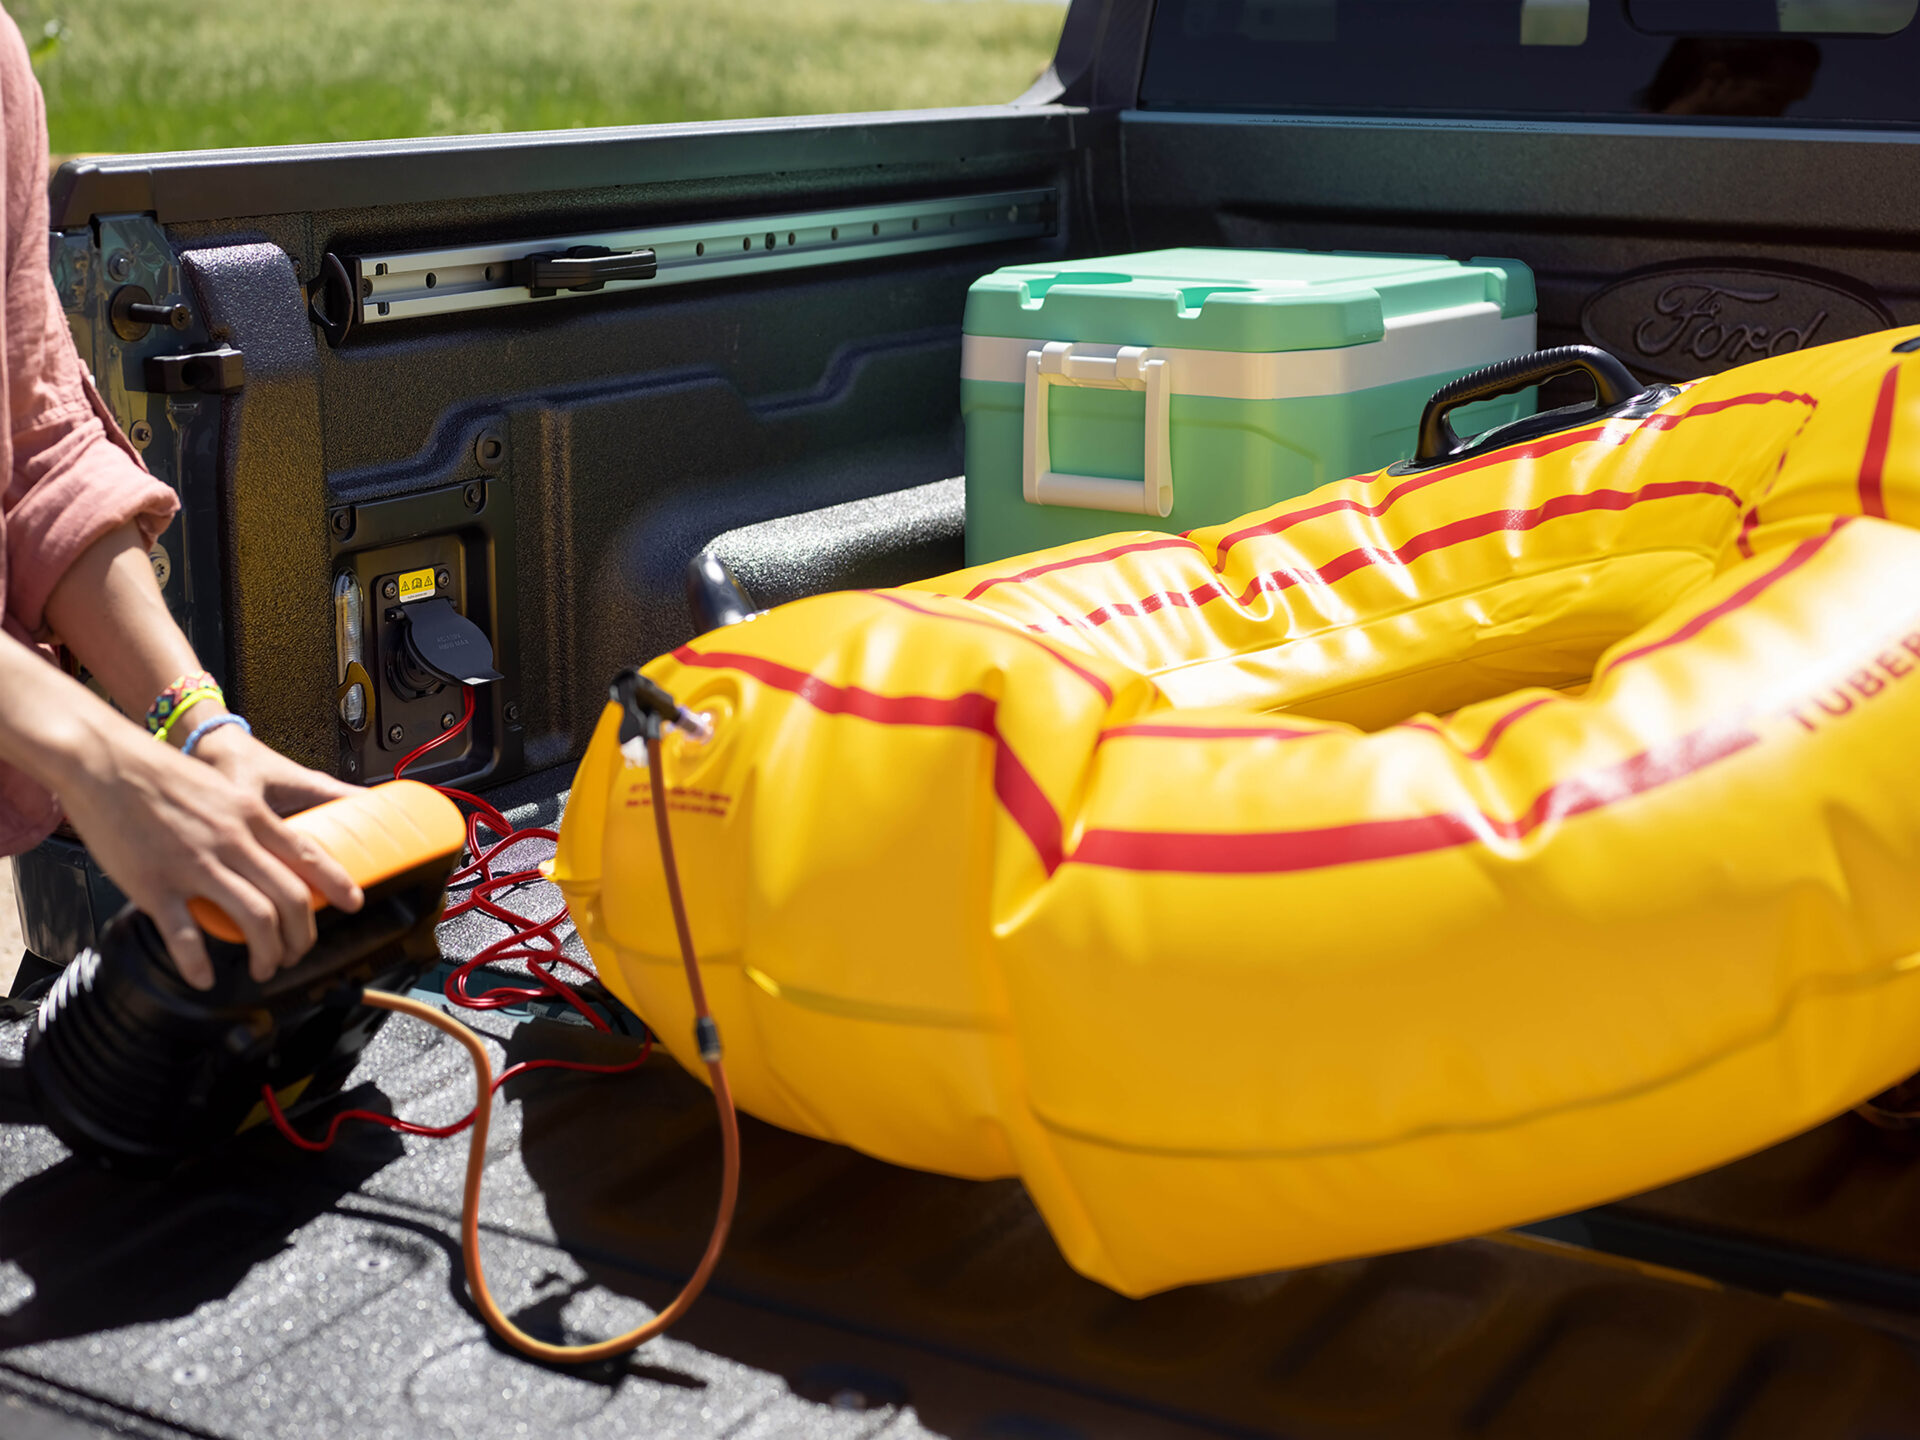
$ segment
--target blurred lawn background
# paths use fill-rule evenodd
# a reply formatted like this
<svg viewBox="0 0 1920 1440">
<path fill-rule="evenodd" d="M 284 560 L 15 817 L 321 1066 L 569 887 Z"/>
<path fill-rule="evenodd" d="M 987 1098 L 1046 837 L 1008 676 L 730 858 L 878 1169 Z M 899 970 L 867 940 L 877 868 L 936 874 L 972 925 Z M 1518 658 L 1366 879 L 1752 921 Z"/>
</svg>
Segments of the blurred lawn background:
<svg viewBox="0 0 1920 1440">
<path fill-rule="evenodd" d="M 141 0 L 4 0 L 28 40 L 47 99 L 52 152 L 59 155 L 355 140 L 986 103 L 1011 100 L 1032 82 L 1053 56 L 1066 6 L 1041 0 L 571 0 L 344 0 L 300 5 L 281 0 L 205 0 L 176 8 Z"/>
</svg>

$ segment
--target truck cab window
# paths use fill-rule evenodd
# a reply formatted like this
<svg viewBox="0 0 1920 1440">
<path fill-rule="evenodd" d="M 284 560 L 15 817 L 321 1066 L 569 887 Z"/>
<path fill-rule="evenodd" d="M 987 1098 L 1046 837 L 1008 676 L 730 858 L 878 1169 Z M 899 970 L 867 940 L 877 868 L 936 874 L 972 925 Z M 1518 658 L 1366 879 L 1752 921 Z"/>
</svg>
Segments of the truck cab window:
<svg viewBox="0 0 1920 1440">
<path fill-rule="evenodd" d="M 1149 109 L 1481 116 L 1519 115 L 1624 120 L 1909 124 L 1920 122 L 1920 97 L 1908 79 L 1920 66 L 1920 0 L 1164 0 L 1155 12 L 1140 100 Z"/>
</svg>

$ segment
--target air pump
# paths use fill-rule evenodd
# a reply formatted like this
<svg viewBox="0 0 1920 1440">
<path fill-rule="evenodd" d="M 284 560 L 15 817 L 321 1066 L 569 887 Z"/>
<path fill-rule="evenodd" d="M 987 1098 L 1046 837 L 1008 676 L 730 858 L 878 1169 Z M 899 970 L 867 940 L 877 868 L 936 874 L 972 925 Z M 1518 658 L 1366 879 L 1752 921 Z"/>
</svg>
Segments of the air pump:
<svg viewBox="0 0 1920 1440">
<path fill-rule="evenodd" d="M 284 1105 L 335 1091 L 387 1014 L 360 1002 L 365 987 L 405 992 L 440 958 L 434 932 L 466 834 L 462 816 L 447 798 L 415 781 L 395 781 L 304 811 L 287 822 L 330 853 L 363 888 L 366 903 L 353 915 L 324 906 L 315 896 L 317 943 L 298 964 L 261 983 L 250 978 L 240 934 L 225 913 L 195 900 L 216 979 L 211 991 L 195 990 L 179 978 L 151 919 L 129 906 L 104 927 L 96 944 L 72 961 L 45 997 L 29 1032 L 22 1066 L 0 1074 L 0 1087 L 24 1092 L 29 1111 L 77 1153 L 118 1171 L 159 1175 L 210 1152 L 261 1117 L 262 1087 L 270 1087 Z"/>
</svg>

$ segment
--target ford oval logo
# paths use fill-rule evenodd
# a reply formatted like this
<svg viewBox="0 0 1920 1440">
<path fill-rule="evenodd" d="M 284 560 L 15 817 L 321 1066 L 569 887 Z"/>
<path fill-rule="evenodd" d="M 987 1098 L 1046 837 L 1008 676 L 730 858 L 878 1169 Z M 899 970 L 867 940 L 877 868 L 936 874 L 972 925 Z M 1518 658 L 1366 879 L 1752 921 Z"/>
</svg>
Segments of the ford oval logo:
<svg viewBox="0 0 1920 1440">
<path fill-rule="evenodd" d="M 1592 295 L 1582 310 L 1582 329 L 1589 339 L 1626 359 L 1638 373 L 1669 380 L 1695 379 L 1749 362 L 1886 328 L 1896 323 L 1874 293 L 1846 276 L 1800 267 L 1731 260 L 1662 265 L 1630 273 Z"/>
</svg>

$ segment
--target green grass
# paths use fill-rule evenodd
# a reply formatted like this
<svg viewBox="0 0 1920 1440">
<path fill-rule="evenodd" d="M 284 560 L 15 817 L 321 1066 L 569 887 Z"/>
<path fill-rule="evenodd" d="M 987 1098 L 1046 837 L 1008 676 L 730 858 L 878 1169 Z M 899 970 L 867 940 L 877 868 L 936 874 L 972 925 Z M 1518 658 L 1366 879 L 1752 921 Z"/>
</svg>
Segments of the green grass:
<svg viewBox="0 0 1920 1440">
<path fill-rule="evenodd" d="M 38 55 L 53 153 L 123 152 L 384 138 L 985 103 L 1012 99 L 1050 60 L 1065 12 L 1062 6 L 999 0 L 326 0 L 198 0 L 175 6 L 148 0 L 4 0 Z"/>
</svg>

